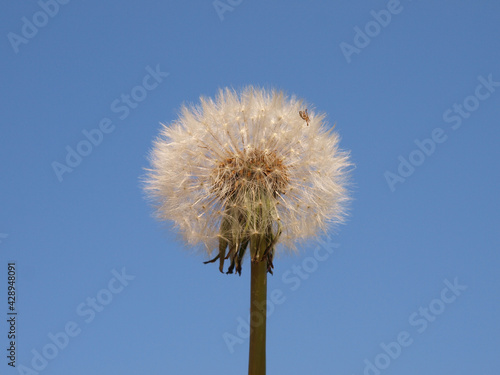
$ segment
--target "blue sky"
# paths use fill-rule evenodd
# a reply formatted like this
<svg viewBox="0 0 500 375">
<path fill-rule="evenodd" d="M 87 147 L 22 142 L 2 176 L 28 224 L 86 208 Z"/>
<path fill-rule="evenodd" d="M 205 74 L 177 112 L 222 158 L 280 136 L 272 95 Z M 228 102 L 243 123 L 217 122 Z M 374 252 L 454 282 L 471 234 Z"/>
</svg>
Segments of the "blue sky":
<svg viewBox="0 0 500 375">
<path fill-rule="evenodd" d="M 151 143 L 162 123 L 173 122 L 182 103 L 196 102 L 200 95 L 213 96 L 220 87 L 252 84 L 278 88 L 306 99 L 324 113 L 342 136 L 341 147 L 350 150 L 356 167 L 352 175 L 354 199 L 348 223 L 320 242 L 309 243 L 297 256 L 277 258 L 275 275 L 269 279 L 269 293 L 275 297 L 268 319 L 268 374 L 475 374 L 494 375 L 500 367 L 499 235 L 500 129 L 500 3 L 494 1 L 430 2 L 404 0 L 349 2 L 232 0 L 155 2 L 42 1 L 4 4 L 0 17 L 3 40 L 0 44 L 2 109 L 0 145 L 0 295 L 1 374 L 246 374 L 248 350 L 245 328 L 249 310 L 249 271 L 244 268 L 242 277 L 220 274 L 216 266 L 202 264 L 203 258 L 186 250 L 165 225 L 155 222 L 139 185 Z M 16 368 L 8 367 L 7 266 L 13 260 L 17 265 Z"/>
</svg>

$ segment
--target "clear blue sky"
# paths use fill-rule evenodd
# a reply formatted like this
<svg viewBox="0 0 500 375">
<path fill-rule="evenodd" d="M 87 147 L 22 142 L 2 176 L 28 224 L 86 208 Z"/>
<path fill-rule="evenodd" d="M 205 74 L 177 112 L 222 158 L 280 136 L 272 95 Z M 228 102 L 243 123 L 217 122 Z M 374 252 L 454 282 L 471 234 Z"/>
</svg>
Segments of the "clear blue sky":
<svg viewBox="0 0 500 375">
<path fill-rule="evenodd" d="M 182 102 L 196 102 L 200 95 L 213 96 L 220 87 L 252 84 L 279 88 L 309 100 L 334 123 L 356 166 L 353 176 L 353 200 L 349 222 L 331 235 L 330 254 L 313 242 L 297 256 L 277 258 L 275 275 L 269 279 L 269 292 L 274 291 L 277 303 L 268 320 L 268 374 L 314 374 L 495 375 L 500 367 L 499 233 L 500 131 L 500 3 L 493 1 L 375 1 L 353 2 L 221 0 L 218 13 L 212 1 L 76 2 L 40 2 L 6 2 L 1 13 L 1 58 L 0 217 L 0 374 L 34 374 L 33 364 L 44 374 L 246 374 L 248 345 L 242 322 L 249 317 L 249 271 L 245 267 L 241 277 L 219 274 L 216 265 L 202 265 L 204 258 L 188 252 L 166 226 L 154 221 L 138 181 L 148 163 L 147 154 L 162 122 L 173 121 Z M 7 262 L 16 261 L 17 273 L 16 370 L 7 365 Z M 223 337 L 238 338 L 229 345 Z"/>
</svg>

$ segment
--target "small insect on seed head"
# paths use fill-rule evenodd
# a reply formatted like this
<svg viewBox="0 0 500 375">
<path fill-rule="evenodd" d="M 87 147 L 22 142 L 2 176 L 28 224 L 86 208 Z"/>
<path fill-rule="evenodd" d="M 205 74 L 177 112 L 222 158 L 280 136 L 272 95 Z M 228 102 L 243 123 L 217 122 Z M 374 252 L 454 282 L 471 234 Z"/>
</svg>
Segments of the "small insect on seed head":
<svg viewBox="0 0 500 375">
<path fill-rule="evenodd" d="M 309 126 L 309 123 L 310 119 L 308 115 L 308 111 L 307 108 L 303 111 L 299 111 L 299 115 L 302 119 L 306 121 L 307 126 Z"/>
</svg>

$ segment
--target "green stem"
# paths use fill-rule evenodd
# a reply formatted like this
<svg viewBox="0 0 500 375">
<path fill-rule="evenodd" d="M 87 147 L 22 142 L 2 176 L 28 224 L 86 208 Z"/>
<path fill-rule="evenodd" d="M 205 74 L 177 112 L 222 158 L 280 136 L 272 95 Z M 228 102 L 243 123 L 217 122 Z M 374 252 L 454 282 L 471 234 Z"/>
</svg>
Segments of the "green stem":
<svg viewBox="0 0 500 375">
<path fill-rule="evenodd" d="M 249 375 L 266 375 L 266 319 L 267 297 L 267 259 L 257 259 L 251 262 L 251 298 L 250 321 L 250 336 L 249 359 Z M 261 242 L 259 247 L 265 250 L 266 246 L 266 241 L 261 237 Z"/>
</svg>

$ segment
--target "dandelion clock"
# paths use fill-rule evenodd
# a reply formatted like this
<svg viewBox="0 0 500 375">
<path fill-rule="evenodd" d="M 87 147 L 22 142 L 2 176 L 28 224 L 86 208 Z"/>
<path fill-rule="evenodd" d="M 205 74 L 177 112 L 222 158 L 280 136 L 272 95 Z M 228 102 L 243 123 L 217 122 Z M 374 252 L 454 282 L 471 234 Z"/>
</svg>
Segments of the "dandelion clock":
<svg viewBox="0 0 500 375">
<path fill-rule="evenodd" d="M 339 149 L 339 136 L 325 122 L 325 115 L 316 113 L 295 97 L 288 97 L 283 93 L 248 86 L 239 93 L 230 89 L 221 90 L 215 99 L 201 98 L 199 105 L 182 108 L 179 118 L 169 125 L 163 127 L 159 136 L 155 141 L 150 156 L 151 166 L 145 179 L 145 189 L 154 204 L 156 217 L 173 223 L 188 245 L 201 249 L 207 258 L 206 263 L 218 262 L 220 272 L 240 274 L 250 262 L 251 283 L 250 342 L 249 374 L 265 374 L 265 364 L 267 273 L 273 273 L 275 253 L 297 250 L 297 244 L 320 235 L 344 219 L 346 203 L 349 199 L 346 188 L 348 173 L 351 166 L 348 153 Z"/>
</svg>

